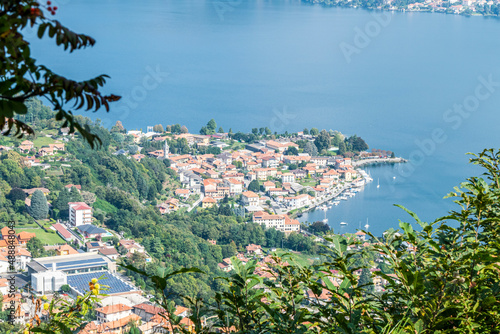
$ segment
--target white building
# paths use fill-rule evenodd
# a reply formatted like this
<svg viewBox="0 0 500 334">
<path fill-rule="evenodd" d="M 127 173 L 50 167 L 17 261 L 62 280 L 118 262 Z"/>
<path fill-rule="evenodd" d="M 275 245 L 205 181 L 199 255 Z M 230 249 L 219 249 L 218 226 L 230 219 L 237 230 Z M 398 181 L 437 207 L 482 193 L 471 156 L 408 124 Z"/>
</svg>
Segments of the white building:
<svg viewBox="0 0 500 334">
<path fill-rule="evenodd" d="M 97 321 L 101 323 L 109 322 L 118 320 L 126 317 L 132 314 L 132 310 L 133 308 L 124 304 L 113 304 L 115 305 L 110 305 L 95 309 L 96 311 Z"/>
<path fill-rule="evenodd" d="M 224 180 L 224 185 L 229 188 L 230 195 L 233 196 L 239 194 L 241 194 L 243 190 L 243 186 L 242 182 L 239 181 L 232 178 L 230 178 Z"/>
<path fill-rule="evenodd" d="M 35 273 L 31 274 L 31 285 L 34 291 L 41 294 L 45 294 L 47 292 L 52 292 L 59 291 L 61 287 L 67 283 L 67 278 L 66 274 L 60 271 L 54 271 L 48 271 Z M 55 265 L 53 268 L 55 269 Z"/>
<path fill-rule="evenodd" d="M 282 178 L 282 183 L 294 183 L 295 181 L 295 175 L 292 173 L 283 173 Z"/>
<path fill-rule="evenodd" d="M 69 220 L 71 225 L 76 226 L 87 224 L 92 224 L 92 210 L 90 206 L 83 202 L 69 202 Z"/>
<path fill-rule="evenodd" d="M 291 197 L 286 197 L 284 200 L 288 207 L 293 208 L 300 208 L 305 206 L 310 205 L 310 196 L 307 194 L 302 194 L 297 196 Z"/>
<path fill-rule="evenodd" d="M 259 196 L 255 193 L 251 191 L 247 191 L 242 193 L 242 197 L 241 198 L 243 203 L 246 205 L 254 206 L 258 206 L 259 204 Z"/>
<path fill-rule="evenodd" d="M 267 229 L 268 228 L 274 228 L 285 233 L 298 232 L 300 231 L 300 223 L 296 220 L 291 219 L 286 215 L 272 215 L 262 211 L 260 212 L 255 212 L 253 215 L 253 222 L 261 225 L 265 225 Z"/>
</svg>

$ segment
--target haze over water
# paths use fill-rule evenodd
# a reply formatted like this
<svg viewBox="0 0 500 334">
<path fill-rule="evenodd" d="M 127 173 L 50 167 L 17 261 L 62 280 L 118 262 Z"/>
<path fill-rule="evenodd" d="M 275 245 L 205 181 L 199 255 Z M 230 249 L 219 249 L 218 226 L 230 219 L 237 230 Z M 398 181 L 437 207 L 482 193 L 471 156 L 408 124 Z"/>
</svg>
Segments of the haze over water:
<svg viewBox="0 0 500 334">
<path fill-rule="evenodd" d="M 340 220 L 350 223 L 343 231 L 353 232 L 369 218 L 370 230 L 378 234 L 390 227 L 397 227 L 398 218 L 407 219 L 407 214 L 391 205 L 397 202 L 417 212 L 423 219 L 432 219 L 445 214 L 452 205 L 440 199 L 467 177 L 479 171 L 467 165 L 466 152 L 478 152 L 487 147 L 499 147 L 500 87 L 496 86 L 491 96 L 483 100 L 466 117 L 446 112 L 475 94 L 479 76 L 500 82 L 500 20 L 486 18 L 424 13 L 385 13 L 391 20 L 348 60 L 339 46 L 343 43 L 355 46 L 356 29 L 364 30 L 377 22 L 372 12 L 353 9 L 325 8 L 296 1 L 255 1 L 151 0 L 142 2 L 127 0 L 71 0 L 61 4 L 56 18 L 76 31 L 88 33 L 97 40 L 96 47 L 69 55 L 55 47 L 35 41 L 33 51 L 41 61 L 62 74 L 83 80 L 105 72 L 111 76 L 105 91 L 124 96 L 124 101 L 116 104 L 110 113 L 85 114 L 100 119 L 109 127 L 120 119 L 127 129 L 144 128 L 149 125 L 181 123 L 195 133 L 212 117 L 225 129 L 249 131 L 254 127 L 270 127 L 273 132 L 293 132 L 312 127 L 338 130 L 347 135 L 358 134 L 372 147 L 395 151 L 396 155 L 413 159 L 407 166 L 386 166 L 369 168 L 374 181 L 364 192 L 334 208 L 328 213 L 330 222 L 337 232 Z M 302 217 L 311 221 L 325 218 L 323 212 Z M 144 81 L 156 68 L 160 74 L 157 81 Z M 439 143 L 431 139 L 435 129 L 441 132 Z M 376 188 L 378 177 L 381 187 Z"/>
</svg>

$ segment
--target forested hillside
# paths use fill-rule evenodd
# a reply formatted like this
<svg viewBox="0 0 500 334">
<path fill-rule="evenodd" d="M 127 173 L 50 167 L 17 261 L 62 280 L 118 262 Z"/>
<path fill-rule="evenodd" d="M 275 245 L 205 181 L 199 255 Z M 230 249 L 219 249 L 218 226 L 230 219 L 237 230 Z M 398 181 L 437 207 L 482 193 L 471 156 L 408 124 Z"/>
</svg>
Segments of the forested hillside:
<svg viewBox="0 0 500 334">
<path fill-rule="evenodd" d="M 266 230 L 258 224 L 246 223 L 246 218 L 236 216 L 228 203 L 209 209 L 161 215 L 155 205 L 180 185 L 173 170 L 169 168 L 169 161 L 146 157 L 139 162 L 122 155 L 113 155 L 116 151 L 134 146 L 133 138 L 124 134 L 122 129 L 114 127 L 111 132 L 100 126 L 99 121 L 95 122 L 79 117 L 82 122 L 101 138 L 103 145 L 94 150 L 77 135 L 65 141 L 65 152 L 52 157 L 40 157 L 44 167 L 27 165 L 25 159 L 31 153 L 21 154 L 12 150 L 3 153 L 0 157 L 0 222 L 15 220 L 19 229 L 33 221 L 25 204 L 25 195 L 20 189 L 38 188 L 42 187 L 48 189 L 47 201 L 51 205 L 49 214 L 52 219 L 67 219 L 68 202 L 84 201 L 93 207 L 94 224 L 113 229 L 125 238 L 132 238 L 139 242 L 153 258 L 153 262 L 145 264 L 143 257 L 131 257 L 127 263 L 146 268 L 148 273 L 161 273 L 185 267 L 198 267 L 209 275 L 174 276 L 169 282 L 168 289 L 178 295 L 210 297 L 219 288 L 213 278 L 225 274 L 218 269 L 217 264 L 252 243 L 268 247 L 284 247 L 312 254 L 317 253 L 317 247 L 311 239 L 299 234 L 293 234 L 286 238 L 283 233 L 272 229 Z M 50 142 L 47 134 L 57 138 L 61 133 L 53 119 L 53 112 L 36 100 L 29 103 L 29 111 L 24 118 L 33 122 L 38 137 L 33 139 L 35 146 Z M 17 147 L 22 140 L 0 137 L 0 145 Z M 81 194 L 75 191 L 65 192 L 65 185 L 81 185 Z M 139 275 L 129 272 L 141 288 L 146 288 L 143 280 Z M 215 239 L 216 244 L 206 242 Z"/>
</svg>

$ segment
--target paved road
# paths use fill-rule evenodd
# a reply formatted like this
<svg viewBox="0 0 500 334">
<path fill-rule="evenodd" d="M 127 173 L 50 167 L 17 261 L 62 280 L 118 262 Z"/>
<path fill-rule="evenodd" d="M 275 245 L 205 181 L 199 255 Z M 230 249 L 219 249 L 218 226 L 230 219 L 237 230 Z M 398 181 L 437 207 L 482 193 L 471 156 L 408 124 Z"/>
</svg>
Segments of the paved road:
<svg viewBox="0 0 500 334">
<path fill-rule="evenodd" d="M 397 163 L 406 162 L 406 160 L 402 158 L 378 158 L 376 159 L 367 159 L 355 161 L 352 162 L 353 166 L 354 167 L 358 167 L 369 164 L 378 163 Z"/>
<path fill-rule="evenodd" d="M 194 208 L 198 206 L 204 198 L 204 194 L 202 193 L 200 193 L 200 197 L 199 200 L 194 203 L 193 206 L 188 209 L 187 212 L 191 212 Z"/>
</svg>

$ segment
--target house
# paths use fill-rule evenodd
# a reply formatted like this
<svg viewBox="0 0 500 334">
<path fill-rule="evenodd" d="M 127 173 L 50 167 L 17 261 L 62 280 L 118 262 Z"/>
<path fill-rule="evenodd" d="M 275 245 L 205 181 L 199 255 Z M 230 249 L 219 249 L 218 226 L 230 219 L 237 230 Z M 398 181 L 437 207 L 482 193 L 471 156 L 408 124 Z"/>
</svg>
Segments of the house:
<svg viewBox="0 0 500 334">
<path fill-rule="evenodd" d="M 288 191 L 287 191 L 282 188 L 272 188 L 270 189 L 269 190 L 269 196 L 273 196 L 275 197 L 285 195 L 289 194 L 288 193 Z"/>
<path fill-rule="evenodd" d="M 227 152 L 225 152 L 218 155 L 217 156 L 217 157 L 220 161 L 226 165 L 230 165 L 231 164 L 233 159 L 231 154 Z"/>
<path fill-rule="evenodd" d="M 234 196 L 242 193 L 243 189 L 243 184 L 242 182 L 232 178 L 228 178 L 230 179 L 226 179 L 223 181 L 225 186 L 229 188 L 229 194 L 232 196 Z"/>
<path fill-rule="evenodd" d="M 61 236 L 65 241 L 69 242 L 75 240 L 76 238 L 72 233 L 68 231 L 66 227 L 61 224 L 57 223 L 55 224 L 53 224 L 51 228 L 55 230 L 59 236 Z"/>
<path fill-rule="evenodd" d="M 252 221 L 261 225 L 265 225 L 267 229 L 268 228 L 274 228 L 287 234 L 293 232 L 300 232 L 300 223 L 296 220 L 291 219 L 288 215 L 272 215 L 262 211 L 254 213 Z"/>
<path fill-rule="evenodd" d="M 159 209 L 161 214 L 163 214 L 173 212 L 178 210 L 179 208 L 179 200 L 174 198 L 171 198 L 164 202 L 157 205 L 158 209 Z"/>
<path fill-rule="evenodd" d="M 103 245 L 101 242 L 97 241 L 86 242 L 85 247 L 87 252 L 91 252 L 98 253 L 99 249 L 103 247 Z"/>
<path fill-rule="evenodd" d="M 135 305 L 133 308 L 133 312 L 134 314 L 139 316 L 142 320 L 143 321 L 147 322 L 151 320 L 155 315 L 160 315 L 166 312 L 165 311 L 164 309 L 150 304 L 142 303 L 141 304 Z"/>
<path fill-rule="evenodd" d="M 134 252 L 144 253 L 145 251 L 144 247 L 133 240 L 127 240 L 123 239 L 119 241 L 120 245 L 127 249 L 129 253 L 136 253 Z"/>
<path fill-rule="evenodd" d="M 202 201 L 202 208 L 210 208 L 216 205 L 217 201 L 214 199 L 210 197 L 205 197 Z"/>
<path fill-rule="evenodd" d="M 69 185 L 64 186 L 68 191 L 72 191 L 71 190 L 74 186 L 78 191 L 79 193 L 81 190 L 81 185 L 67 184 Z"/>
<path fill-rule="evenodd" d="M 101 247 L 100 249 L 99 247 L 98 253 L 109 258 L 111 260 L 116 261 L 120 256 L 120 255 L 117 250 L 113 247 Z"/>
<path fill-rule="evenodd" d="M 86 238 L 92 238 L 101 239 L 103 235 L 107 234 L 107 231 L 101 228 L 95 226 L 91 224 L 85 224 L 77 226 L 77 227 L 80 233 Z"/>
<path fill-rule="evenodd" d="M 59 246 L 55 249 L 57 255 L 60 256 L 76 254 L 80 254 L 76 250 L 67 244 Z"/>
<path fill-rule="evenodd" d="M 36 235 L 35 233 L 31 233 L 24 231 L 23 231 L 19 233 L 17 237 L 18 239 L 19 244 L 22 245 L 26 244 L 30 239 L 36 237 Z"/>
<path fill-rule="evenodd" d="M 272 150 L 277 150 L 282 153 L 283 152 L 290 147 L 296 147 L 298 150 L 299 146 L 297 144 L 290 142 L 277 142 L 273 140 L 270 140 L 266 142 L 266 147 Z"/>
<path fill-rule="evenodd" d="M 266 168 L 277 168 L 279 164 L 279 162 L 275 157 L 271 156 L 272 157 L 263 157 L 262 160 L 262 166 Z"/>
<path fill-rule="evenodd" d="M 92 220 L 92 208 L 83 202 L 68 202 L 69 208 L 69 220 L 70 224 L 74 226 L 78 226 L 86 224 L 91 224 Z"/>
<path fill-rule="evenodd" d="M 13 255 L 11 252 L 13 251 L 6 248 L 0 248 L 0 255 L 8 259 L 9 259 L 10 256 L 14 256 L 14 267 L 16 271 L 22 271 L 26 270 L 27 266 L 28 263 L 32 261 L 32 256 L 30 252 L 26 249 L 21 247 L 15 247 Z"/>
<path fill-rule="evenodd" d="M 259 245 L 251 244 L 247 246 L 246 247 L 247 254 L 261 255 L 262 253 L 262 247 Z"/>
<path fill-rule="evenodd" d="M 326 172 L 322 174 L 323 178 L 328 179 L 338 180 L 340 175 L 338 172 L 333 169 L 331 169 Z"/>
<path fill-rule="evenodd" d="M 259 204 L 259 196 L 255 193 L 251 191 L 247 191 L 242 193 L 241 199 L 244 205 L 254 206 L 258 206 Z"/>
<path fill-rule="evenodd" d="M 310 161 L 320 167 L 322 167 L 327 166 L 329 157 L 317 156 L 313 156 Z"/>
<path fill-rule="evenodd" d="M 275 177 L 277 176 L 277 172 L 276 168 L 257 168 L 253 170 L 256 174 L 258 180 L 267 180 L 268 177 Z"/>
<path fill-rule="evenodd" d="M 189 198 L 190 194 L 190 190 L 188 189 L 184 189 L 180 188 L 175 190 L 175 195 L 185 199 Z"/>
<path fill-rule="evenodd" d="M 34 146 L 33 142 L 29 141 L 30 140 L 26 140 L 22 142 L 21 143 L 18 147 L 20 151 L 24 153 L 28 153 L 29 151 L 33 149 Z"/>
<path fill-rule="evenodd" d="M 45 188 L 32 188 L 30 189 L 23 189 L 27 196 L 31 196 L 35 191 L 39 190 L 46 196 L 50 194 L 50 190 L 49 190 Z"/>
<path fill-rule="evenodd" d="M 138 162 L 140 162 L 143 158 L 147 157 L 143 154 L 137 153 L 139 154 L 135 154 L 131 156 L 132 158 Z"/>
<path fill-rule="evenodd" d="M 115 305 L 110 305 L 103 307 L 95 309 L 97 320 L 98 322 L 102 323 L 114 321 L 124 318 L 132 314 L 132 307 L 128 306 L 124 304 L 113 304 Z"/>
<path fill-rule="evenodd" d="M 290 197 L 286 197 L 284 200 L 285 204 L 289 207 L 294 209 L 303 207 L 309 205 L 310 205 L 310 201 L 311 197 L 307 194 L 302 194 L 296 196 Z"/>
<path fill-rule="evenodd" d="M 282 183 L 291 183 L 295 182 L 295 175 L 293 173 L 287 172 L 289 173 L 283 173 L 282 176 Z"/>
<path fill-rule="evenodd" d="M 365 241 L 366 237 L 366 234 L 364 232 L 360 231 L 359 231 L 355 233 L 356 238 L 361 241 Z"/>
<path fill-rule="evenodd" d="M 50 147 L 43 147 L 39 149 L 37 154 L 39 157 L 48 156 L 54 155 L 54 149 Z"/>
<path fill-rule="evenodd" d="M 135 322 L 138 323 L 141 319 L 140 317 L 134 314 L 131 314 L 127 316 L 113 321 L 101 323 L 93 322 L 88 323 L 80 332 L 86 334 L 99 334 L 103 333 L 118 334 L 122 334 L 126 333 L 129 327 L 131 322 Z"/>
<path fill-rule="evenodd" d="M 274 182 L 270 181 L 267 181 L 263 183 L 263 185 L 265 192 L 268 192 L 271 188 L 275 188 L 276 186 Z"/>
<path fill-rule="evenodd" d="M 50 148 L 54 151 L 52 152 L 63 151 L 65 150 L 65 145 L 64 143 L 56 142 L 57 143 L 49 144 L 49 148 Z"/>
</svg>

